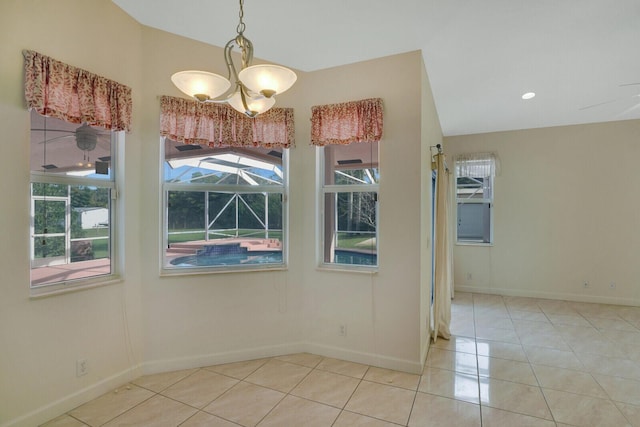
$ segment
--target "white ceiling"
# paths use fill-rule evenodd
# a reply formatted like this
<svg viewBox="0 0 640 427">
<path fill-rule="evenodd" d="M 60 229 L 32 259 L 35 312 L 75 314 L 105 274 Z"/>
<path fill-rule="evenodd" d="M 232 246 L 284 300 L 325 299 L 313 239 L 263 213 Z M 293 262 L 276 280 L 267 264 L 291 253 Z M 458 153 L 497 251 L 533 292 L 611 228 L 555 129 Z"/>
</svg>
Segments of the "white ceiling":
<svg viewBox="0 0 640 427">
<path fill-rule="evenodd" d="M 444 135 L 455 135 L 640 118 L 640 0 L 281 0 L 247 0 L 244 7 L 246 28 L 245 35 L 253 41 L 256 57 L 305 71 L 311 71 L 421 49 L 430 79 L 437 109 Z M 235 0 L 111 0 L 142 24 L 219 46 L 235 36 L 239 6 Z M 538 95 L 530 101 L 523 101 L 520 96 L 531 90 Z M 224 74 L 227 70 L 209 70 Z"/>
</svg>

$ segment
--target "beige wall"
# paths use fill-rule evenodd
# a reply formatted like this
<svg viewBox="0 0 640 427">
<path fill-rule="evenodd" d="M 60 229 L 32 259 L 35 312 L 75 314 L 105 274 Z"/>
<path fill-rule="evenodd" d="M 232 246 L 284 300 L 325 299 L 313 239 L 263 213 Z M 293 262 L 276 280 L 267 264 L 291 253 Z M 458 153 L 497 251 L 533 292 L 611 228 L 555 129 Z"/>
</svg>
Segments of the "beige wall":
<svg viewBox="0 0 640 427">
<path fill-rule="evenodd" d="M 2 178 L 0 182 L 0 228 L 2 235 L 0 242 L 0 409 L 0 426 L 13 420 L 19 425 L 31 426 L 60 413 L 60 409 L 76 405 L 126 381 L 136 374 L 135 367 L 142 361 L 140 236 L 137 231 L 140 215 L 138 198 L 141 190 L 139 171 L 141 134 L 140 129 L 141 102 L 140 81 L 141 26 L 108 1 L 54 1 L 5 0 L 0 3 L 0 115 L 2 133 L 0 164 Z M 121 189 L 121 198 L 127 207 L 127 217 L 123 218 L 126 235 L 122 236 L 128 261 L 123 283 L 59 296 L 39 299 L 29 299 L 29 115 L 24 102 L 22 48 L 35 50 L 133 87 L 134 117 L 131 134 L 127 135 L 126 156 L 127 185 Z M 75 362 L 80 358 L 88 359 L 89 374 L 76 379 Z"/>
<path fill-rule="evenodd" d="M 494 232 L 495 244 L 491 247 L 455 246 L 455 283 L 457 289 L 515 295 L 640 305 L 640 221 L 638 191 L 640 187 L 637 160 L 640 155 L 640 120 L 607 123 L 505 132 L 445 138 L 446 153 L 450 158 L 457 153 L 495 151 L 500 158 L 501 174 L 495 178 Z M 589 288 L 582 287 L 584 280 L 589 282 Z M 611 281 L 617 285 L 610 290 Z"/>
<path fill-rule="evenodd" d="M 292 270 L 299 274 L 305 289 L 305 316 L 309 326 L 305 341 L 312 343 L 311 350 L 317 353 L 416 372 L 420 371 L 425 315 L 420 310 L 420 299 L 428 300 L 420 284 L 430 275 L 422 272 L 430 269 L 430 257 L 421 256 L 429 235 L 422 229 L 430 219 L 422 214 L 423 203 L 429 196 L 424 190 L 425 146 L 440 140 L 441 134 L 427 80 L 423 80 L 424 65 L 419 51 L 309 73 L 298 88 L 306 96 L 296 98 L 297 147 L 293 155 L 294 163 L 302 166 L 292 185 L 293 212 L 303 212 L 304 228 L 292 224 L 303 251 L 299 262 L 292 262 Z M 319 210 L 315 188 L 316 148 L 309 145 L 310 106 L 378 96 L 383 99 L 385 112 L 384 135 L 379 147 L 380 168 L 379 217 L 379 272 L 375 274 L 318 270 L 315 263 L 317 246 L 316 231 L 311 222 Z M 343 337 L 338 334 L 340 324 L 347 325 L 347 335 Z M 423 121 L 431 131 L 423 134 Z"/>
<path fill-rule="evenodd" d="M 181 96 L 168 77 L 175 71 L 188 68 L 224 70 L 222 50 L 139 25 L 109 1 L 64 0 L 48 1 L 5 0 L 0 5 L 0 115 L 4 139 L 0 160 L 4 178 L 0 181 L 1 218 L 0 267 L 0 425 L 33 425 L 45 421 L 140 374 L 299 351 L 306 351 L 419 372 L 426 348 L 426 303 L 428 299 L 428 219 L 420 213 L 427 204 L 428 175 L 422 167 L 428 159 L 428 148 L 442 139 L 420 52 L 415 52 L 313 73 L 299 73 L 299 84 L 278 99 L 279 105 L 295 108 L 297 147 L 291 150 L 290 265 L 287 271 L 160 277 L 160 173 L 158 128 L 160 95 Z M 134 119 L 125 147 L 125 184 L 121 189 L 125 267 L 122 283 L 40 299 L 29 299 L 29 195 L 29 115 L 24 104 L 21 50 L 26 47 L 133 87 Z M 315 149 L 308 145 L 310 105 L 382 96 L 385 107 L 385 136 L 380 149 L 382 177 L 380 187 L 380 270 L 376 275 L 316 270 L 315 220 L 317 212 L 315 182 Z M 74 362 L 81 357 L 89 361 L 89 374 L 76 379 Z M 338 324 L 347 324 L 347 337 L 339 337 Z"/>
</svg>

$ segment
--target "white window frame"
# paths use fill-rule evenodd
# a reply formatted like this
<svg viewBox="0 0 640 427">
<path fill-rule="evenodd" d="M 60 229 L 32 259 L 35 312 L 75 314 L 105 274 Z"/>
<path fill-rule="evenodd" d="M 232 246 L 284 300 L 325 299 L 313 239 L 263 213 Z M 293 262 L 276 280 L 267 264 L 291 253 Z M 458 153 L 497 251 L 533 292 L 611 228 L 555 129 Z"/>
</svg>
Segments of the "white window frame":
<svg viewBox="0 0 640 427">
<path fill-rule="evenodd" d="M 199 274 L 226 273 L 256 271 L 287 270 L 288 266 L 289 241 L 288 237 L 289 195 L 289 148 L 282 148 L 282 163 L 283 185 L 252 185 L 246 184 L 234 185 L 179 183 L 171 183 L 165 182 L 164 175 L 165 151 L 165 137 L 160 137 L 161 148 L 160 181 L 162 190 L 161 223 L 160 235 L 161 235 L 160 276 L 173 276 Z M 168 267 L 166 252 L 168 245 L 168 215 L 169 191 L 202 192 L 225 192 L 243 194 L 253 194 L 257 193 L 280 194 L 282 198 L 282 263 L 234 265 L 217 265 L 202 267 L 182 267 L 178 266 Z"/>
<path fill-rule="evenodd" d="M 327 185 L 325 177 L 325 148 L 328 146 L 316 146 L 316 171 L 317 192 L 318 220 L 316 225 L 317 257 L 317 268 L 330 270 L 364 272 L 377 272 L 379 267 L 379 209 L 379 184 L 334 185 Z M 325 262 L 325 214 L 325 194 L 350 193 L 375 193 L 376 200 L 375 204 L 376 224 L 375 238 L 376 240 L 376 265 L 370 265 L 331 263 Z M 335 223 L 337 227 L 337 212 L 333 211 L 336 218 Z"/>
<path fill-rule="evenodd" d="M 124 181 L 124 131 L 115 132 L 111 133 L 111 171 L 112 175 L 110 179 L 98 179 L 79 176 L 54 174 L 36 171 L 30 171 L 30 179 L 29 192 L 31 201 L 30 214 L 31 218 L 30 223 L 29 243 L 30 253 L 30 272 L 33 267 L 34 243 L 34 225 L 33 210 L 34 200 L 45 199 L 40 196 L 32 196 L 32 184 L 37 183 L 66 185 L 71 186 L 94 186 L 109 189 L 111 196 L 109 214 L 109 223 L 110 273 L 83 278 L 54 282 L 38 285 L 33 285 L 30 277 L 29 284 L 31 297 L 47 296 L 101 286 L 121 282 L 121 276 L 123 269 L 123 260 L 121 256 L 120 244 L 124 231 L 120 225 L 123 214 L 123 207 L 119 200 L 119 194 L 118 190 L 120 183 Z M 71 232 L 65 231 L 67 241 Z M 56 200 L 60 197 L 54 197 L 49 200 Z M 65 214 L 69 217 L 69 211 Z"/>
<path fill-rule="evenodd" d="M 494 204 L 495 182 L 495 172 L 497 165 L 497 161 L 494 153 L 477 153 L 479 154 L 463 155 L 455 157 L 455 168 L 454 192 L 456 204 L 456 221 L 455 226 L 456 244 L 459 245 L 494 246 Z M 459 221 L 459 210 L 461 204 L 476 204 L 485 205 L 488 212 L 489 229 L 488 236 L 488 241 L 467 238 L 463 238 L 458 235 Z M 487 191 L 490 197 L 476 198 L 466 198 L 458 197 L 458 178 L 488 178 L 489 183 L 485 187 L 483 191 Z M 459 163 L 464 162 L 473 162 L 471 161 L 491 162 L 490 168 L 492 172 L 485 177 L 473 177 L 465 174 L 460 176 L 459 171 Z"/>
</svg>

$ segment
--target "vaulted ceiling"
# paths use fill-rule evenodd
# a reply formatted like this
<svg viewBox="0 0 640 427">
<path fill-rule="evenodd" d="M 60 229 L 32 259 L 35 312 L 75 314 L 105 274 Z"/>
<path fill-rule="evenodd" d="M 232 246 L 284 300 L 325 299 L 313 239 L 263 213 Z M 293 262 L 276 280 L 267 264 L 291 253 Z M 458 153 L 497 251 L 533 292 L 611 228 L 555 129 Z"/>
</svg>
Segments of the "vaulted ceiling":
<svg viewBox="0 0 640 427">
<path fill-rule="evenodd" d="M 455 135 L 640 118 L 640 0 L 634 0 L 343 0 L 246 0 L 244 7 L 245 35 L 253 41 L 256 57 L 305 71 L 312 71 L 414 50 L 422 50 L 444 135 Z M 141 24 L 222 47 L 235 36 L 239 6 L 235 0 L 112 0 Z M 535 98 L 526 101 L 520 98 L 525 92 L 536 92 Z M 224 74 L 227 70 L 209 70 Z"/>
</svg>

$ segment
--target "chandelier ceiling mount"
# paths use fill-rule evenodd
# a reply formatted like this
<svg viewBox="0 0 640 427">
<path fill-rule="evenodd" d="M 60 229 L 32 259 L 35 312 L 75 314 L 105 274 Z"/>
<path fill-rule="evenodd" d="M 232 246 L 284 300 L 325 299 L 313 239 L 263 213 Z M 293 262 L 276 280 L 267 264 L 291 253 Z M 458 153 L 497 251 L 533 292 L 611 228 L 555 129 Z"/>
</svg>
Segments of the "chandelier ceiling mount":
<svg viewBox="0 0 640 427">
<path fill-rule="evenodd" d="M 288 68 L 272 64 L 265 64 L 251 65 L 253 58 L 253 44 L 244 34 L 246 26 L 243 20 L 244 12 L 244 0 L 239 0 L 239 22 L 236 29 L 237 35 L 226 44 L 224 50 L 224 57 L 228 72 L 228 78 L 209 72 L 196 70 L 180 71 L 171 76 L 172 82 L 184 93 L 201 102 L 208 102 L 227 103 L 236 110 L 250 117 L 254 117 L 270 109 L 275 103 L 275 95 L 283 93 L 293 85 L 297 78 L 296 74 Z M 240 50 L 241 58 L 241 67 L 239 73 L 233 61 L 232 52 L 235 46 Z"/>
</svg>

